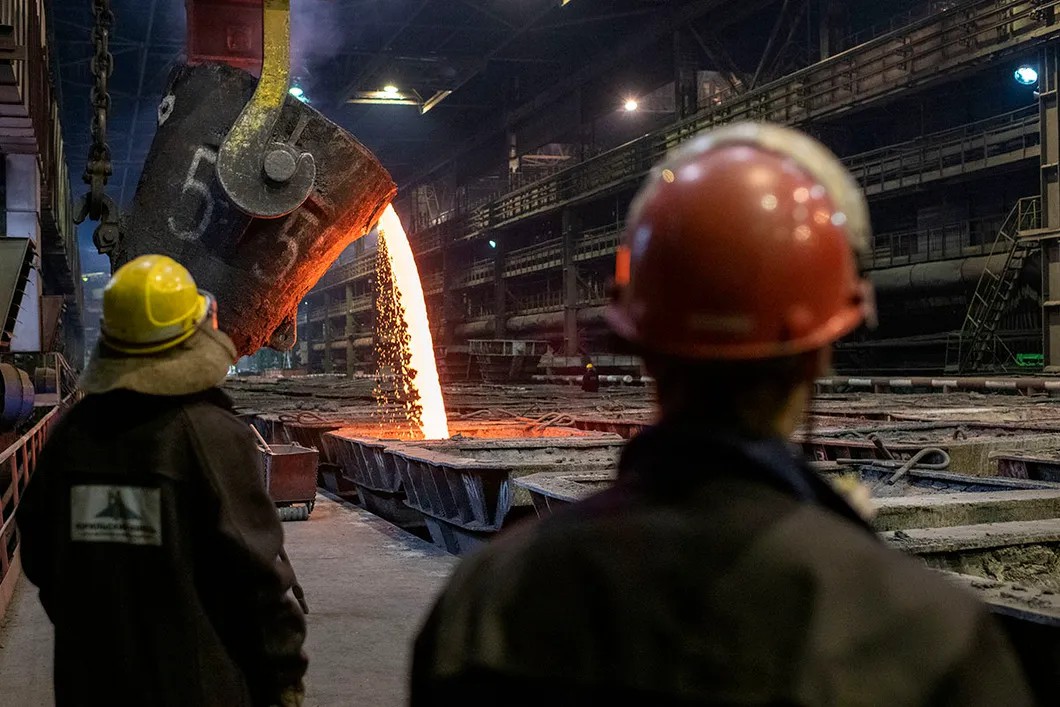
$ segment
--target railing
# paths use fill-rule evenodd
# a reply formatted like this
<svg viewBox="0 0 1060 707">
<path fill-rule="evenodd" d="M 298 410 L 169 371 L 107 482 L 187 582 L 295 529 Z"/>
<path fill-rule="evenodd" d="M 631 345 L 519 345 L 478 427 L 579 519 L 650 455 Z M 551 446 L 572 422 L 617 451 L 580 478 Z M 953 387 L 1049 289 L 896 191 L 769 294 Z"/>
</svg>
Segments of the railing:
<svg viewBox="0 0 1060 707">
<path fill-rule="evenodd" d="M 9 478 L 0 500 L 0 519 L 3 523 L 0 527 L 0 584 L 6 579 L 12 565 L 19 542 L 18 532 L 15 520 L 15 514 L 21 497 L 35 469 L 39 454 L 50 431 L 62 412 L 59 406 L 49 412 L 33 428 L 0 454 L 0 473 Z"/>
<path fill-rule="evenodd" d="M 558 238 L 509 252 L 505 259 L 504 276 L 510 277 L 539 271 L 561 266 L 563 262 L 563 238 Z"/>
<path fill-rule="evenodd" d="M 868 195 L 904 188 L 1022 159 L 1037 158 L 1040 151 L 1039 117 L 1036 105 L 919 138 L 914 140 L 846 157 L 842 160 Z"/>
<path fill-rule="evenodd" d="M 564 294 L 558 290 L 550 292 L 541 292 L 519 297 L 511 306 L 510 314 L 523 315 L 556 311 L 564 308 Z"/>
<path fill-rule="evenodd" d="M 878 37 L 895 31 L 921 20 L 930 15 L 954 6 L 958 2 L 920 2 L 910 9 L 892 16 L 885 22 L 875 24 L 842 37 L 836 43 L 836 51 L 843 51 L 857 46 Z"/>
<path fill-rule="evenodd" d="M 979 255 L 983 254 L 1005 219 L 1005 215 L 996 215 L 933 227 L 877 234 L 873 237 L 873 249 L 864 264 L 868 270 L 923 262 L 931 262 L 953 258 Z"/>
<path fill-rule="evenodd" d="M 417 255 L 421 255 L 438 250 L 441 246 L 441 234 L 436 231 L 426 231 L 421 234 L 419 238 L 414 241 L 410 234 L 410 240 L 415 246 L 415 251 Z"/>
<path fill-rule="evenodd" d="M 963 372 L 1000 361 L 1002 367 L 1013 361 L 1012 353 L 997 335 L 997 328 L 1017 281 L 1027 254 L 1027 243 L 1020 240 L 1020 232 L 1039 228 L 1041 221 L 1041 198 L 1027 197 L 1018 201 L 1000 229 L 989 251 L 989 257 L 972 296 L 959 334 L 947 344 L 947 368 Z M 992 263 L 996 260 L 1003 260 L 1001 266 Z"/>
<path fill-rule="evenodd" d="M 456 274 L 452 281 L 455 288 L 465 288 L 493 281 L 496 267 L 494 260 L 490 259 L 483 259 L 474 262 L 467 268 Z"/>
<path fill-rule="evenodd" d="M 331 269 L 324 274 L 313 289 L 317 290 L 336 285 L 340 285 L 353 280 L 373 274 L 375 270 L 375 252 L 358 255 L 353 261 Z"/>
<path fill-rule="evenodd" d="M 741 93 L 728 91 L 720 103 L 683 122 L 655 132 L 563 170 L 551 177 L 464 212 L 452 212 L 461 221 L 458 238 L 471 238 L 488 229 L 500 227 L 524 217 L 605 193 L 643 176 L 669 149 L 711 128 L 743 119 L 797 124 L 879 100 L 909 87 L 940 80 L 988 56 L 998 57 L 1016 51 L 1030 43 L 1060 37 L 1060 0 L 977 0 L 933 16 L 839 54 L 769 84 Z"/>
<path fill-rule="evenodd" d="M 613 257 L 621 240 L 625 225 L 623 221 L 606 226 L 585 231 L 575 249 L 574 260 L 578 262 L 604 257 Z"/>
<path fill-rule="evenodd" d="M 1040 139 L 1038 108 L 1031 106 L 913 140 L 848 156 L 842 160 L 868 194 L 916 186 L 934 180 L 953 177 L 1000 164 L 1038 156 Z M 1004 217 L 991 217 L 932 229 L 924 229 L 876 236 L 875 252 L 869 258 L 868 268 L 981 254 L 985 244 L 991 242 Z M 506 256 L 504 273 L 507 277 L 550 269 L 562 265 L 562 239 L 551 240 L 513 251 Z M 574 261 L 578 262 L 601 257 L 612 257 L 621 239 L 623 222 L 584 232 L 575 247 Z M 456 286 L 465 287 L 493 280 L 492 260 L 480 261 L 455 277 Z"/>
</svg>

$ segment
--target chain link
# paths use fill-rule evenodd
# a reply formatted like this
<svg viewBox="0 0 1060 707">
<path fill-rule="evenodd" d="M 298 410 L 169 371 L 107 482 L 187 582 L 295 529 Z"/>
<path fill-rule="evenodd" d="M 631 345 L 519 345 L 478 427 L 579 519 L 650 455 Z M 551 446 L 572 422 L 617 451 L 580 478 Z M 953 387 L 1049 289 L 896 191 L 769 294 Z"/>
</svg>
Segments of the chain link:
<svg viewBox="0 0 1060 707">
<path fill-rule="evenodd" d="M 109 48 L 109 41 L 114 19 L 109 0 L 93 0 L 94 27 L 91 35 L 95 52 L 90 64 L 95 80 L 91 93 L 92 116 L 91 127 L 92 144 L 89 151 L 87 166 L 83 178 L 84 182 L 90 185 L 90 192 L 87 196 L 87 215 L 97 222 L 105 216 L 105 187 L 109 178 L 113 173 L 110 148 L 107 142 L 107 124 L 111 102 L 109 91 L 109 79 L 113 71 L 114 60 Z"/>
</svg>

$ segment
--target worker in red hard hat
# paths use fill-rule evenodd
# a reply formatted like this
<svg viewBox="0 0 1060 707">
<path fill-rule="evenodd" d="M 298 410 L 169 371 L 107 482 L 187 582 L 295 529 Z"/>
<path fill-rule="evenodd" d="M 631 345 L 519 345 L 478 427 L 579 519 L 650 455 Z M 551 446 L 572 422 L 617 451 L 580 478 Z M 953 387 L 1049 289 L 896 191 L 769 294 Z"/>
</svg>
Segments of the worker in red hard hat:
<svg viewBox="0 0 1060 707">
<path fill-rule="evenodd" d="M 826 148 L 800 132 L 772 125 L 742 124 L 715 131 L 677 150 L 652 172 L 633 204 L 617 266 L 615 298 L 606 315 L 613 331 L 639 353 L 656 382 L 660 423 L 634 438 L 623 453 L 614 487 L 541 521 L 514 529 L 462 564 L 433 609 L 415 645 L 411 705 L 484 704 L 492 697 L 508 705 L 783 705 L 816 706 L 1029 705 L 1032 701 L 1007 640 L 979 602 L 912 559 L 886 547 L 845 499 L 797 458 L 787 442 L 809 404 L 815 378 L 830 368 L 830 344 L 875 316 L 871 288 L 859 272 L 858 257 L 870 240 L 868 207 L 854 180 Z"/>
</svg>

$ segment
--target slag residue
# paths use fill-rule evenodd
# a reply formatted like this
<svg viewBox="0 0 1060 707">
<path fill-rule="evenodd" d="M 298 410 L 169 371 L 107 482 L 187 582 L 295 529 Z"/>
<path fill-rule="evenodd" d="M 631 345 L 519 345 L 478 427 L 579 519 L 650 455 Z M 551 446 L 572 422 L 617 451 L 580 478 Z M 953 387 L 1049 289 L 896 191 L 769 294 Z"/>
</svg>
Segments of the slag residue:
<svg viewBox="0 0 1060 707">
<path fill-rule="evenodd" d="M 404 421 L 413 427 L 418 427 L 425 439 L 444 439 L 449 437 L 448 424 L 437 369 L 431 333 L 418 271 L 407 236 L 396 212 L 391 205 L 384 212 L 379 223 L 379 247 L 376 270 L 376 355 L 379 374 L 376 395 L 381 410 L 401 410 Z M 402 420 L 386 420 L 391 423 Z"/>
</svg>

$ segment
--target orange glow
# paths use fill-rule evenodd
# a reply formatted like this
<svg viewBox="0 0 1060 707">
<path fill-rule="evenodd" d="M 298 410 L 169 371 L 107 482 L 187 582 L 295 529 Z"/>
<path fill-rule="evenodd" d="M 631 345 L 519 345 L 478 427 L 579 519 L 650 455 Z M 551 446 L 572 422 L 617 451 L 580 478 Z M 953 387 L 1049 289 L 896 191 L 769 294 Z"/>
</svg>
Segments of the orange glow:
<svg viewBox="0 0 1060 707">
<path fill-rule="evenodd" d="M 628 285 L 630 280 L 631 262 L 631 254 L 628 246 L 624 244 L 620 244 L 616 252 L 616 270 L 615 281 L 617 285 L 622 286 Z"/>
<path fill-rule="evenodd" d="M 388 206 L 379 221 L 379 237 L 385 240 L 391 263 L 395 287 L 399 292 L 404 308 L 411 349 L 411 368 L 415 370 L 413 382 L 419 393 L 422 412 L 422 431 L 426 439 L 444 439 L 449 437 L 448 424 L 434 355 L 433 342 L 428 320 L 419 273 L 405 231 L 393 206 Z"/>
</svg>

